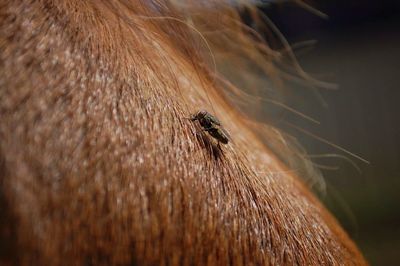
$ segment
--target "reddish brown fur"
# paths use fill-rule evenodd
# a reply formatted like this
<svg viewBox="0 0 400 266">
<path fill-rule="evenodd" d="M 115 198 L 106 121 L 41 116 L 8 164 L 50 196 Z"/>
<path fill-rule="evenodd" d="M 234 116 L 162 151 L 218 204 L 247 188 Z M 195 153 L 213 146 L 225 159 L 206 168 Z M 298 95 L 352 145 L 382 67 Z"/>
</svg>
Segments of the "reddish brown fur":
<svg viewBox="0 0 400 266">
<path fill-rule="evenodd" d="M 362 255 L 332 217 L 290 172 L 257 139 L 219 95 L 192 41 L 193 32 L 188 26 L 175 19 L 161 19 L 153 17 L 167 16 L 180 19 L 179 15 L 169 4 L 122 0 L 111 5 L 106 1 L 14 1 L 0 3 L 0 164 L 1 244 L 0 261 L 4 264 L 70 265 L 83 264 L 129 264 L 146 265 L 185 264 L 212 265 L 219 264 L 326 265 L 365 265 Z M 220 151 L 206 136 L 196 137 L 194 124 L 185 118 L 208 104 L 204 96 L 204 87 L 214 102 L 215 112 L 230 132 L 234 141 Z"/>
</svg>

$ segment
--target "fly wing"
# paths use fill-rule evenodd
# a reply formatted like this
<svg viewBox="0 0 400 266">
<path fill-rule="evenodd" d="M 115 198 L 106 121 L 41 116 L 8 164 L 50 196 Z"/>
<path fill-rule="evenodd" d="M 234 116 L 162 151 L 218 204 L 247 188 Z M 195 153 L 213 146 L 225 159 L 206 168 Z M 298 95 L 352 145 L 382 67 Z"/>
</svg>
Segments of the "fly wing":
<svg viewBox="0 0 400 266">
<path fill-rule="evenodd" d="M 212 123 L 216 125 L 221 126 L 221 124 L 219 120 L 217 118 L 210 114 L 207 114 L 207 119 L 212 122 Z"/>
<path fill-rule="evenodd" d="M 231 142 L 231 137 L 229 133 L 222 127 L 221 127 L 218 129 L 222 132 L 220 134 L 224 137 L 221 137 L 225 140 L 223 141 L 225 144 L 229 142 L 230 140 Z"/>
</svg>

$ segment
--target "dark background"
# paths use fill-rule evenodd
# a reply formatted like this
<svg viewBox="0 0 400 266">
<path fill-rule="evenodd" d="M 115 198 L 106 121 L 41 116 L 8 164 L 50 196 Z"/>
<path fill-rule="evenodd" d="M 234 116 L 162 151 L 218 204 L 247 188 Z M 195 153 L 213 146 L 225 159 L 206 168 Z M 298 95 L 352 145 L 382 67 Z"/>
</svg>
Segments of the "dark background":
<svg viewBox="0 0 400 266">
<path fill-rule="evenodd" d="M 360 167 L 361 173 L 344 159 L 336 158 L 317 159 L 317 163 L 340 167 L 338 170 L 323 170 L 324 176 L 328 186 L 327 191 L 321 198 L 356 242 L 371 265 L 400 265 L 400 81 L 400 1 L 334 0 L 314 2 L 313 6 L 327 14 L 330 19 L 323 19 L 291 3 L 267 5 L 261 8 L 277 26 L 291 44 L 311 40 L 317 40 L 308 51 L 303 49 L 297 50 L 297 57 L 306 72 L 321 80 L 332 82 L 338 85 L 338 90 L 318 90 L 324 101 L 302 101 L 301 97 L 309 99 L 314 94 L 300 85 L 291 105 L 319 120 L 322 125 L 315 125 L 293 118 L 293 123 L 368 160 L 370 165 L 350 157 Z M 298 131 L 288 128 L 291 134 L 297 137 L 310 154 L 333 153 L 341 155 L 346 154 Z"/>
</svg>

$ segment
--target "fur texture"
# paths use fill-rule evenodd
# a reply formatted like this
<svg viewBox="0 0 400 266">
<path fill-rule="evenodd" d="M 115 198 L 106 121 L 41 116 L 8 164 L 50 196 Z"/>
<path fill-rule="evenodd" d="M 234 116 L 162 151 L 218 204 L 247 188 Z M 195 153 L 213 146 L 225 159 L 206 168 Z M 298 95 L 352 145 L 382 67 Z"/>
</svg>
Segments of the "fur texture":
<svg viewBox="0 0 400 266">
<path fill-rule="evenodd" d="M 68 265 L 101 265 L 120 264 L 145 265 L 365 265 L 363 257 L 334 219 L 294 175 L 259 141 L 240 116 L 218 93 L 219 89 L 196 47 L 192 29 L 183 23 L 177 7 L 162 1 L 80 1 L 2 1 L 0 8 L 0 171 L 1 235 L 0 261 L 5 264 Z M 186 118 L 204 107 L 216 114 L 232 137 L 234 142 L 220 148 L 206 135 L 197 133 L 198 127 Z M 210 107 L 208 96 L 215 103 Z"/>
</svg>

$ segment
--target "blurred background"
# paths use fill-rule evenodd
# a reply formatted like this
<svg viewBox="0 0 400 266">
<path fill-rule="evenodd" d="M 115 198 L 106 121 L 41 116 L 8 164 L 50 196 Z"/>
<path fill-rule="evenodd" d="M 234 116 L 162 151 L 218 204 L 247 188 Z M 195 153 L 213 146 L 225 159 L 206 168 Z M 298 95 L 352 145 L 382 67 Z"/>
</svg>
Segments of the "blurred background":
<svg viewBox="0 0 400 266">
<path fill-rule="evenodd" d="M 313 91 L 298 86 L 290 105 L 320 121 L 321 125 L 315 125 L 297 118 L 292 120 L 294 124 L 336 144 L 368 160 L 370 165 L 348 156 L 360 169 L 354 166 L 345 159 L 332 157 L 315 159 L 319 164 L 329 166 L 323 172 L 327 185 L 327 192 L 320 196 L 360 248 L 371 265 L 400 265 L 400 77 L 400 0 L 338 0 L 334 1 L 313 1 L 312 5 L 329 16 L 326 20 L 292 3 L 279 3 L 260 7 L 279 29 L 290 43 L 295 46 L 306 41 L 306 45 L 300 45 L 301 49 L 295 49 L 296 56 L 304 70 L 315 78 L 337 84 L 338 90 L 320 89 L 318 99 L 314 101 L 302 101 L 301 97 L 309 98 Z M 297 130 L 287 128 L 289 132 L 297 138 L 310 154 L 345 154 Z"/>
</svg>

